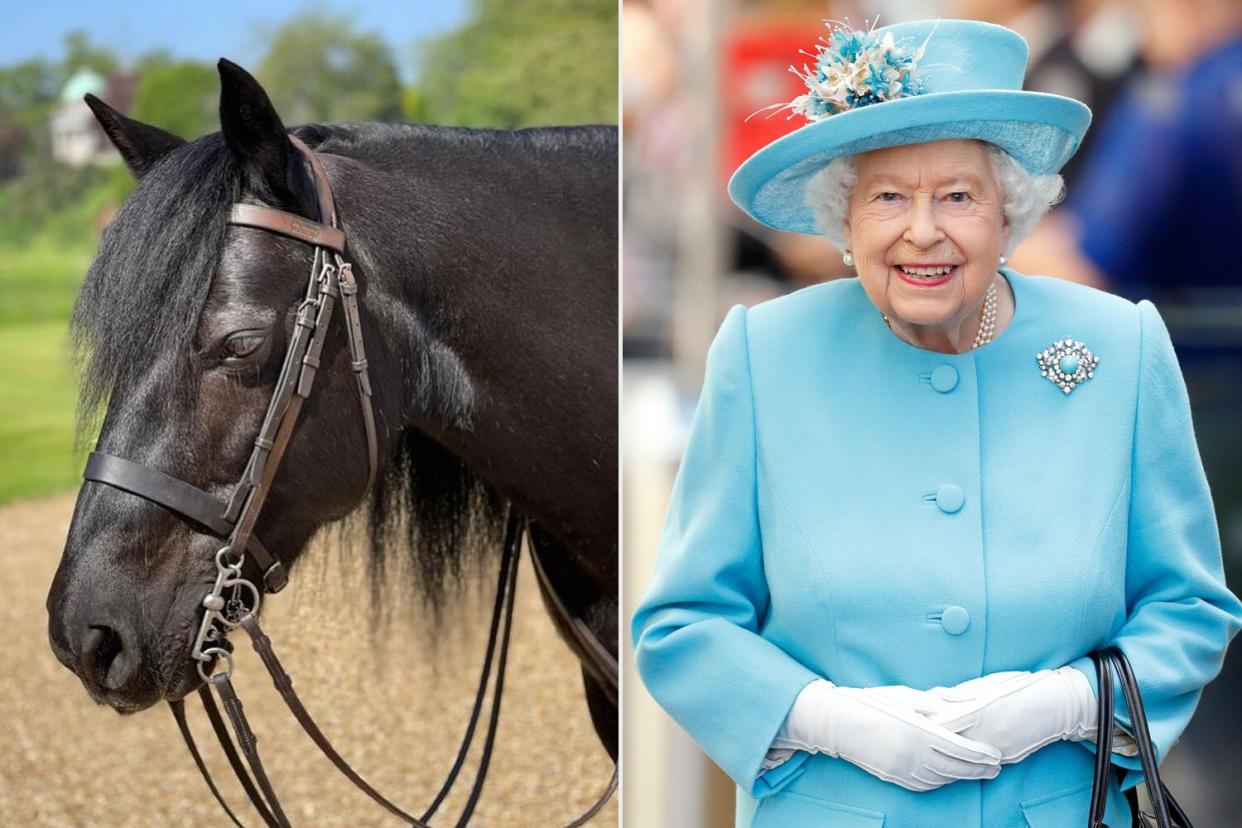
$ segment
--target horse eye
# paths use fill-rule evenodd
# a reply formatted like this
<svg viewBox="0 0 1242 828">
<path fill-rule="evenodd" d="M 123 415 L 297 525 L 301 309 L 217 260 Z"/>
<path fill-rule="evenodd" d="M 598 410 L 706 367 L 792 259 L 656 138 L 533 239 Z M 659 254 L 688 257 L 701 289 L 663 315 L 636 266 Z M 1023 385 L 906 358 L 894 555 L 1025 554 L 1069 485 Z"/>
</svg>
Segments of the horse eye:
<svg viewBox="0 0 1242 828">
<path fill-rule="evenodd" d="M 234 360 L 243 359 L 252 355 L 262 346 L 265 340 L 265 336 L 251 332 L 232 335 L 225 341 L 222 347 L 222 355 L 227 360 Z"/>
</svg>

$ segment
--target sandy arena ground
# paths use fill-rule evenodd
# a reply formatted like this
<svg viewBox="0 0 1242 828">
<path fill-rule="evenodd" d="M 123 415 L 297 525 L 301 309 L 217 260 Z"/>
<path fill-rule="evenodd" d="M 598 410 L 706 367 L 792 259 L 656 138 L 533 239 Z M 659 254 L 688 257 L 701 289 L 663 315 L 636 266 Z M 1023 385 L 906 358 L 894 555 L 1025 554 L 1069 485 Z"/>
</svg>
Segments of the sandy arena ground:
<svg viewBox="0 0 1242 828">
<path fill-rule="evenodd" d="M 200 826 L 228 824 L 188 757 L 166 705 L 127 718 L 91 703 L 78 680 L 56 661 L 47 644 L 45 598 L 62 549 L 75 498 L 69 495 L 0 507 L 0 548 L 4 563 L 0 621 L 3 625 L 3 665 L 0 669 L 0 824 L 29 826 Z M 416 813 L 429 801 L 450 764 L 469 711 L 486 636 L 491 584 L 485 583 L 453 614 L 438 641 L 418 630 L 429 622 L 415 608 L 398 607 L 386 633 L 373 638 L 368 631 L 368 605 L 359 567 L 346 566 L 322 549 L 312 549 L 294 574 L 291 585 L 268 603 L 264 625 L 309 709 L 346 758 L 378 788 Z M 541 603 L 532 573 L 523 561 L 500 727 L 489 776 L 472 826 L 559 826 L 583 811 L 607 782 L 613 766 L 592 731 L 576 663 L 555 633 Z M 400 824 L 345 781 L 306 738 L 281 703 L 256 656 L 243 639 L 234 678 L 272 781 L 294 825 L 386 826 Z M 207 721 L 191 697 L 191 723 L 210 766 L 248 825 L 260 825 L 215 744 Z M 453 825 L 472 778 L 466 777 L 435 823 Z M 616 797 L 591 824 L 617 825 Z"/>
</svg>

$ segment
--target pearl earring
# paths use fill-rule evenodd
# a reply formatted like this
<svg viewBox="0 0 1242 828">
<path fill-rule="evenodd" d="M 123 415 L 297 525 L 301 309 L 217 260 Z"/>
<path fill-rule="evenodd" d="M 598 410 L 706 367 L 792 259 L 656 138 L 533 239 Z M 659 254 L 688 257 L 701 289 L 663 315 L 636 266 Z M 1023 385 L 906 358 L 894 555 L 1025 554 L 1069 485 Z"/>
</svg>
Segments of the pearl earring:
<svg viewBox="0 0 1242 828">
<path fill-rule="evenodd" d="M 855 263 L 854 258 L 851 253 L 847 248 L 842 257 L 843 263 L 848 267 L 853 267 Z"/>
<path fill-rule="evenodd" d="M 1006 265 L 1008 260 L 1006 256 L 1002 255 L 999 258 L 999 265 L 1002 267 Z"/>
</svg>

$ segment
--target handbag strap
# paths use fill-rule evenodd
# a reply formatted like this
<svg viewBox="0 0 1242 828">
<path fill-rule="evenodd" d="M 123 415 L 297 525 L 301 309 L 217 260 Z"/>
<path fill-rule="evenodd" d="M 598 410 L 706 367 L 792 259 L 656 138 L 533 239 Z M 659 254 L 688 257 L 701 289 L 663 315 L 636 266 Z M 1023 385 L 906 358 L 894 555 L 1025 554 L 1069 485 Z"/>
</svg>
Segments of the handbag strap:
<svg viewBox="0 0 1242 828">
<path fill-rule="evenodd" d="M 1088 828 L 1102 828 L 1106 803 L 1110 770 L 1110 747 L 1113 739 L 1114 721 L 1112 674 L 1107 662 L 1099 652 L 1092 652 L 1091 656 L 1096 669 L 1098 689 L 1098 701 L 1095 764 Z"/>
<path fill-rule="evenodd" d="M 1128 659 L 1119 648 L 1113 647 L 1113 657 L 1117 667 L 1122 688 L 1126 695 L 1126 701 L 1132 712 L 1132 719 L 1143 730 L 1143 739 L 1141 743 L 1145 743 L 1150 750 L 1152 769 L 1147 777 L 1150 796 L 1153 779 L 1157 785 L 1171 821 L 1172 828 L 1193 828 L 1188 817 L 1159 776 L 1155 754 L 1154 743 L 1150 737 L 1147 721 L 1139 687 Z"/>
<path fill-rule="evenodd" d="M 1133 734 L 1153 810 L 1157 828 L 1193 828 L 1187 816 L 1160 778 L 1156 757 L 1138 684 L 1127 657 L 1119 647 L 1111 646 L 1090 654 L 1096 666 L 1099 689 L 1096 762 L 1089 823 L 1090 828 L 1098 828 L 1103 825 L 1103 815 L 1106 799 L 1111 747 L 1114 727 L 1112 673 L 1116 672 L 1130 715 Z M 1141 825 L 1135 797 L 1133 802 L 1135 825 Z"/>
<path fill-rule="evenodd" d="M 1159 777 L 1156 757 L 1138 687 L 1126 656 L 1116 647 L 1108 647 L 1104 653 L 1112 662 L 1120 683 L 1130 715 L 1134 735 L 1142 768 L 1145 775 L 1148 794 L 1152 804 L 1158 828 L 1172 828 L 1162 784 Z"/>
</svg>

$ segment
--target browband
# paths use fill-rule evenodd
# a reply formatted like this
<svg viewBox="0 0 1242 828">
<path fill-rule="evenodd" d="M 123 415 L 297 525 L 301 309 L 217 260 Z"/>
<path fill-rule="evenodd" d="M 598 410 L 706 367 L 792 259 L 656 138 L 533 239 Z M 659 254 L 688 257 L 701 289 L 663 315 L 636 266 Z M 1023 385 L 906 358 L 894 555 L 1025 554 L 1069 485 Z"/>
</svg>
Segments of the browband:
<svg viewBox="0 0 1242 828">
<path fill-rule="evenodd" d="M 309 220 L 292 213 L 267 206 L 246 204 L 234 204 L 229 219 L 230 224 L 263 229 L 293 238 L 315 246 L 325 247 L 343 255 L 345 249 L 345 234 L 337 228 Z"/>
</svg>

